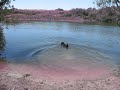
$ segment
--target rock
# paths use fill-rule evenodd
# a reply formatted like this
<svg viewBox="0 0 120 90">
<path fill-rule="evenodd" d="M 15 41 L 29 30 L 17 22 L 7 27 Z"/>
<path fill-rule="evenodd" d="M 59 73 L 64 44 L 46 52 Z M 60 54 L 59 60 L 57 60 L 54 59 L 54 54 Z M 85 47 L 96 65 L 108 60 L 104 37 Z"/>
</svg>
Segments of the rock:
<svg viewBox="0 0 120 90">
<path fill-rule="evenodd" d="M 30 76 L 30 74 L 26 74 L 22 76 L 25 77 L 23 78 Z"/>
</svg>

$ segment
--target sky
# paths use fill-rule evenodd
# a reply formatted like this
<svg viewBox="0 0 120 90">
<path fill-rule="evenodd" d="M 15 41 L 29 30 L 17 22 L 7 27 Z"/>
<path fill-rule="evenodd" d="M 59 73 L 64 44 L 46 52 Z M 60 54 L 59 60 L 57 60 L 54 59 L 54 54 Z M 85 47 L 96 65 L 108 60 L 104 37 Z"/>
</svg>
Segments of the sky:
<svg viewBox="0 0 120 90">
<path fill-rule="evenodd" d="M 86 9 L 90 7 L 95 7 L 97 6 L 93 4 L 93 0 L 16 0 L 14 1 L 10 4 L 14 5 L 15 8 L 22 9 L 40 9 L 53 10 L 59 8 L 61 8 L 65 10 L 69 10 L 75 8 L 85 8 Z"/>
</svg>

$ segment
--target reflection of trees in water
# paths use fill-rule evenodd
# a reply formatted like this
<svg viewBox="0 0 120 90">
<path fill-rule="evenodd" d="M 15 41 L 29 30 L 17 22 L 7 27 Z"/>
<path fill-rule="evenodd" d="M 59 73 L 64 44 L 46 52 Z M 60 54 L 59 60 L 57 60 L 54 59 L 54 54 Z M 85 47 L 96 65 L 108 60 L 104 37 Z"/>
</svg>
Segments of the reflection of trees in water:
<svg viewBox="0 0 120 90">
<path fill-rule="evenodd" d="M 4 36 L 2 27 L 0 27 L 0 51 L 4 51 L 5 47 L 5 37 Z"/>
<path fill-rule="evenodd" d="M 5 40 L 5 39 L 3 31 L 3 29 L 4 28 L 0 27 L 0 61 L 3 61 L 1 62 L 6 61 L 4 55 L 3 57 L 2 53 L 5 49 L 5 43 L 6 45 Z"/>
</svg>

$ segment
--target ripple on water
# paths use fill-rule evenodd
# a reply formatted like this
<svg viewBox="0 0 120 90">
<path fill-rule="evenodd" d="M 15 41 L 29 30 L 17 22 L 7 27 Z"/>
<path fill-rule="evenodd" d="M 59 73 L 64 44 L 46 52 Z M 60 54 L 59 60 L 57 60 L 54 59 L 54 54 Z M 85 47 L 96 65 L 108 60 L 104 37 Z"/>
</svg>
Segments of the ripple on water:
<svg viewBox="0 0 120 90">
<path fill-rule="evenodd" d="M 113 66 L 114 66 L 110 56 L 107 56 L 107 55 L 97 51 L 97 50 L 85 47 L 84 46 L 70 45 L 69 49 L 64 48 L 60 46 L 52 47 L 46 50 L 42 50 L 44 51 L 42 53 L 41 50 L 36 51 L 33 55 L 32 62 L 33 60 L 34 64 L 32 63 L 28 65 L 22 66 L 23 67 L 16 70 L 21 71 L 31 71 L 29 72 L 33 74 L 33 77 L 35 74 L 35 77 L 47 77 L 57 79 L 55 78 L 73 79 L 87 79 L 100 78 L 108 76 L 109 74 L 114 68 Z"/>
</svg>

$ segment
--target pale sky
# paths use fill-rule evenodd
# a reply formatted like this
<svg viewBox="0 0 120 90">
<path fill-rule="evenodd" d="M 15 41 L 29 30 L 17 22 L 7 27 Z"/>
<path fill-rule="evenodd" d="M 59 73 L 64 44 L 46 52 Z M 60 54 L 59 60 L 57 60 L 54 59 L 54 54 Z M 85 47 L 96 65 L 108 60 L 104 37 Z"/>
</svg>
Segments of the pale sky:
<svg viewBox="0 0 120 90">
<path fill-rule="evenodd" d="M 14 8 L 23 9 L 42 9 L 53 10 L 59 8 L 63 8 L 61 9 L 68 10 L 74 8 L 86 8 L 84 9 L 91 7 L 95 7 L 97 6 L 93 4 L 93 0 L 16 0 L 13 2 L 11 3 L 16 7 Z"/>
</svg>

